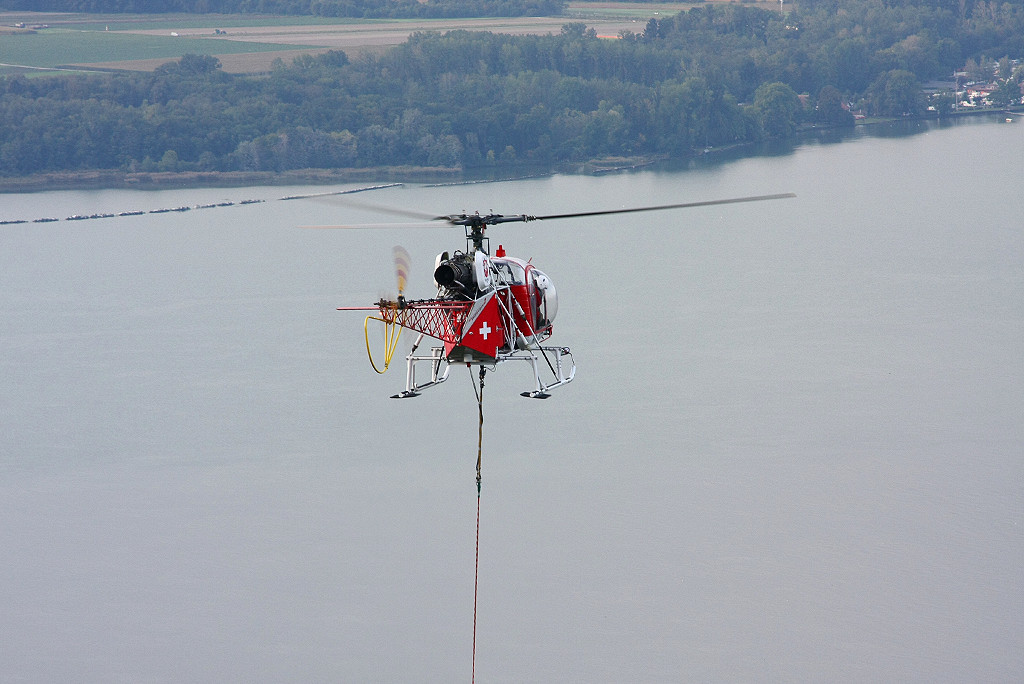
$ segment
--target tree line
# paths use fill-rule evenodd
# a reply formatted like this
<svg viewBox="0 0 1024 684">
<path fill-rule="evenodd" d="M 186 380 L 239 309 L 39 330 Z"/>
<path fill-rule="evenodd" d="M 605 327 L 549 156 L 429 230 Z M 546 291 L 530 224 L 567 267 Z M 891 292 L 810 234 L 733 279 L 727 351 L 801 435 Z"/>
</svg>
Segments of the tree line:
<svg viewBox="0 0 1024 684">
<path fill-rule="evenodd" d="M 782 14 L 740 4 L 708 5 L 649 22 L 640 33 L 623 33 L 618 40 L 602 39 L 580 22 L 566 24 L 558 36 L 518 36 L 464 31 L 419 33 L 385 54 L 351 60 L 341 51 L 277 62 L 267 75 L 226 74 L 212 56 L 188 55 L 148 73 L 0 78 L 0 174 L 18 175 L 65 170 L 272 170 L 403 165 L 466 167 L 527 162 L 547 164 L 585 160 L 600 156 L 687 155 L 702 149 L 791 135 L 804 122 L 850 126 L 853 108 L 884 116 L 921 115 L 926 105 L 920 83 L 969 66 L 981 76 L 1001 77 L 1007 97 L 1020 96 L 1020 70 L 1012 61 L 1024 55 L 1024 4 L 964 3 L 851 0 L 840 3 L 818 0 Z"/>
</svg>

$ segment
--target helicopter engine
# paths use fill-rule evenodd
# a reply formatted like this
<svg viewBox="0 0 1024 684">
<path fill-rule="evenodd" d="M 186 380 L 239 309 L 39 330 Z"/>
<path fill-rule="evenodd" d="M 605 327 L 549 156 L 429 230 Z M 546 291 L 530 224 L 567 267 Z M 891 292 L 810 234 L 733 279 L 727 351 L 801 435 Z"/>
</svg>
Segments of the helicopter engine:
<svg viewBox="0 0 1024 684">
<path fill-rule="evenodd" d="M 439 257 L 437 266 L 434 273 L 434 279 L 437 284 L 449 290 L 461 290 L 465 292 L 470 292 L 476 288 L 476 282 L 473 262 L 468 255 L 456 255 L 455 257 L 444 259 Z"/>
<path fill-rule="evenodd" d="M 458 294 L 474 297 L 479 293 L 492 290 L 491 264 L 490 259 L 485 252 L 477 250 L 472 255 L 457 253 L 450 258 L 445 252 L 437 257 L 434 278 L 436 284 L 446 289 L 453 294 Z"/>
</svg>

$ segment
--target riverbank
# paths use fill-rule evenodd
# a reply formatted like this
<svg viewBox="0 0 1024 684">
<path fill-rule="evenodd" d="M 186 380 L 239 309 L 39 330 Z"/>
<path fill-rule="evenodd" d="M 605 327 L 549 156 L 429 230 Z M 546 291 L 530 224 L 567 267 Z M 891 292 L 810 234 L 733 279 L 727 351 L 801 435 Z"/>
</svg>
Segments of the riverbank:
<svg viewBox="0 0 1024 684">
<path fill-rule="evenodd" d="M 523 170 L 522 166 L 516 165 L 511 167 L 491 167 L 468 170 L 456 167 L 391 166 L 381 167 L 325 169 L 302 169 L 277 172 L 218 171 L 157 172 L 126 172 L 115 170 L 94 170 L 55 172 L 19 177 L 0 177 L 0 194 L 85 189 L 160 189 L 210 187 L 232 187 L 290 185 L 326 185 L 355 182 L 456 182 L 470 180 L 507 180 L 510 169 Z M 667 160 L 663 154 L 632 157 L 605 157 L 579 163 L 558 165 L 558 169 L 569 173 L 600 174 L 642 168 Z M 911 121 L 951 121 L 982 116 L 1014 118 L 1024 116 L 1024 107 L 1001 110 L 988 109 L 958 112 L 941 117 L 935 115 L 909 119 L 879 118 L 858 121 L 856 127 Z M 705 149 L 697 152 L 692 159 L 734 153 L 738 150 L 756 148 L 758 143 L 740 143 L 733 145 Z M 830 128 L 819 125 L 809 125 L 800 129 L 801 134 Z"/>
<path fill-rule="evenodd" d="M 95 170 L 54 172 L 21 177 L 0 177 L 0 193 L 22 193 L 55 190 L 99 189 L 160 189 L 210 187 L 231 187 L 293 185 L 326 185 L 355 182 L 412 182 L 435 183 L 491 181 L 548 174 L 556 170 L 568 173 L 598 174 L 643 168 L 667 159 L 667 155 L 641 155 L 630 157 L 609 156 L 578 163 L 564 163 L 553 167 L 530 164 L 516 164 L 465 169 L 457 167 L 393 166 L 358 168 L 319 169 L 301 169 L 276 172 L 214 171 L 164 172 L 142 172 L 130 173 L 114 170 Z"/>
<path fill-rule="evenodd" d="M 365 168 L 288 170 L 280 172 L 208 171 L 173 172 L 143 172 L 131 173 L 109 170 L 55 172 L 22 177 L 0 177 L 0 193 L 22 193 L 55 190 L 98 189 L 160 189 L 206 187 L 232 187 L 286 185 L 326 185 L 340 183 L 371 181 L 375 182 L 422 181 L 461 177 L 462 169 L 446 167 L 426 167 L 397 166 Z"/>
</svg>

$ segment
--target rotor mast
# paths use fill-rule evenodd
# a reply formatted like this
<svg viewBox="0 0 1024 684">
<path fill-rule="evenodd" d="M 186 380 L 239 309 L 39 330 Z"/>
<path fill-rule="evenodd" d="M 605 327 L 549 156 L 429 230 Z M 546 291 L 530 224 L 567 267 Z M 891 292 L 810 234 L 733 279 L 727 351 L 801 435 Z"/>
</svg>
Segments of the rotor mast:
<svg viewBox="0 0 1024 684">
<path fill-rule="evenodd" d="M 467 243 L 467 251 L 471 252 L 480 251 L 489 254 L 489 242 L 485 235 L 486 227 L 501 223 L 535 221 L 537 217 L 523 214 L 507 216 L 498 214 L 481 215 L 477 212 L 473 214 L 462 214 L 436 217 L 440 220 L 444 220 L 454 225 L 461 225 L 465 227 Z"/>
</svg>

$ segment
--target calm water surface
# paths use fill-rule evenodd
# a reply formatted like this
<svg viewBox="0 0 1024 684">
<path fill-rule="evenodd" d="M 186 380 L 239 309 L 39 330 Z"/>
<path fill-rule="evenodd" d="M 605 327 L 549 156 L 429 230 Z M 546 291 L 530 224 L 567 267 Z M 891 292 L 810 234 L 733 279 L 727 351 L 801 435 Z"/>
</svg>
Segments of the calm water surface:
<svg viewBox="0 0 1024 684">
<path fill-rule="evenodd" d="M 1024 198 L 1020 191 L 1024 123 L 927 128 L 911 136 L 867 134 L 840 144 L 809 142 L 787 153 L 686 169 L 446 187 L 406 186 L 357 196 L 362 200 L 427 212 L 556 213 L 794 191 L 796 200 L 496 227 L 491 238 L 552 275 L 562 297 L 554 342 L 573 347 L 578 379 L 544 403 L 517 396 L 531 384 L 524 367 L 502 368 L 487 377 L 476 678 L 484 682 L 875 681 L 1020 681 L 1024 676 Z M 414 257 L 410 296 L 428 296 L 434 254 L 464 246 L 452 228 L 311 231 L 296 226 L 388 220 L 370 211 L 319 201 L 278 201 L 285 195 L 340 187 L 61 192 L 0 196 L 0 219 L 52 217 L 263 198 L 266 203 L 170 214 L 0 227 L 0 628 L 0 680 L 35 682 L 450 682 L 470 679 L 475 517 L 476 408 L 468 371 L 455 368 L 449 383 L 412 402 L 386 399 L 404 383 L 401 367 L 379 378 L 366 362 L 361 317 L 334 307 L 369 303 L 389 291 L 391 247 L 401 242 Z"/>
</svg>

